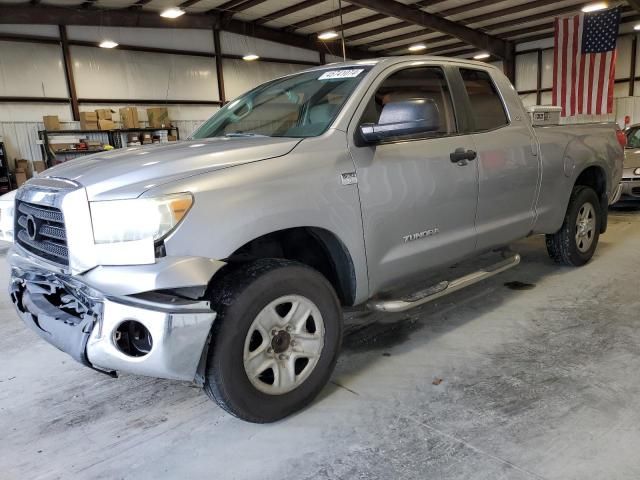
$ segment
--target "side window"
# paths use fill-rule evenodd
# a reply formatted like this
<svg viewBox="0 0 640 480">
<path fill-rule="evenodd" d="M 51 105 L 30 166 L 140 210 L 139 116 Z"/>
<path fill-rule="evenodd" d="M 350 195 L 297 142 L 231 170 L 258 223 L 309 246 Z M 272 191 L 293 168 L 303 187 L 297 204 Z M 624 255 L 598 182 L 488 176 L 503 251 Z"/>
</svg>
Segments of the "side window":
<svg viewBox="0 0 640 480">
<path fill-rule="evenodd" d="M 387 104 L 409 100 L 425 100 L 434 102 L 438 110 L 440 126 L 438 130 L 429 134 L 431 136 L 443 136 L 452 134 L 456 132 L 456 124 L 450 92 L 443 71 L 436 67 L 421 67 L 402 70 L 395 73 L 386 78 L 369 101 L 359 124 L 377 124 L 383 109 Z"/>
<path fill-rule="evenodd" d="M 470 102 L 471 110 L 471 115 L 474 120 L 475 126 L 475 131 L 485 131 L 495 129 L 507 125 L 509 121 L 501 98 L 488 72 L 480 70 L 467 69 L 461 68 L 460 71 Z"/>
</svg>

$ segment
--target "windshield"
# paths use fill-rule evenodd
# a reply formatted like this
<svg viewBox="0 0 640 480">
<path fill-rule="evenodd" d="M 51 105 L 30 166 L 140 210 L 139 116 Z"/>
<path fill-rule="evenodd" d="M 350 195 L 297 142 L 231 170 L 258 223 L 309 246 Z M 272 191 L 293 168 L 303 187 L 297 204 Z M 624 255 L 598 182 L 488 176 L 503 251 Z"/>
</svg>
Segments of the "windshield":
<svg viewBox="0 0 640 480">
<path fill-rule="evenodd" d="M 192 138 L 196 139 L 226 136 L 257 136 L 306 138 L 320 135 L 328 128 L 347 99 L 371 67 L 367 66 L 357 66 L 307 72 L 275 80 L 260 86 L 231 102 L 221 109 L 195 132 Z"/>
<path fill-rule="evenodd" d="M 640 126 L 636 127 L 632 127 L 628 129 L 626 133 L 627 137 L 627 143 L 626 148 L 640 148 Z"/>
</svg>

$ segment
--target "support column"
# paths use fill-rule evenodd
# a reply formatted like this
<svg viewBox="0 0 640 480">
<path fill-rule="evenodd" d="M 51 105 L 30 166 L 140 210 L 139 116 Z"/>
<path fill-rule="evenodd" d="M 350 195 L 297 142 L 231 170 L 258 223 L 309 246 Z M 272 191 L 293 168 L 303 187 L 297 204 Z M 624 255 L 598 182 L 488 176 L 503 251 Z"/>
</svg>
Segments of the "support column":
<svg viewBox="0 0 640 480">
<path fill-rule="evenodd" d="M 74 121 L 78 121 L 80 120 L 78 99 L 76 90 L 71 58 L 68 41 L 66 29 L 65 25 L 59 25 L 59 32 L 65 68 L 65 76 L 69 93 Z"/>
<path fill-rule="evenodd" d="M 219 98 L 223 106 L 226 102 L 225 90 L 224 81 L 223 62 L 221 46 L 220 35 L 220 30 L 214 27 L 213 32 L 215 55 L 217 77 Z"/>
</svg>

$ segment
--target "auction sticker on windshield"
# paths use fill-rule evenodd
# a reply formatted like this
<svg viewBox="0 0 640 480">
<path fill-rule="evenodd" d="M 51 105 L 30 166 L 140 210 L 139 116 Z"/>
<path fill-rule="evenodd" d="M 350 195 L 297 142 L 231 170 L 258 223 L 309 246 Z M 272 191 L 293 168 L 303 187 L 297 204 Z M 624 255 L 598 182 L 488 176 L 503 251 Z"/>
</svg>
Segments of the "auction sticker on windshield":
<svg viewBox="0 0 640 480">
<path fill-rule="evenodd" d="M 319 78 L 319 80 L 344 79 L 345 78 L 354 78 L 361 74 L 365 69 L 348 69 L 346 70 L 338 70 L 328 71 L 322 74 Z"/>
</svg>

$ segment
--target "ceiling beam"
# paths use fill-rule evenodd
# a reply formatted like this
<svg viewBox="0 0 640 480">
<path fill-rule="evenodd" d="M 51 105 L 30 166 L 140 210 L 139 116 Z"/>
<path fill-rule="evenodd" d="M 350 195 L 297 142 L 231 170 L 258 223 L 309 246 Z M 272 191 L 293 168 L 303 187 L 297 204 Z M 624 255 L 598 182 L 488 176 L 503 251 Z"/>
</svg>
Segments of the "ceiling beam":
<svg viewBox="0 0 640 480">
<path fill-rule="evenodd" d="M 130 10 L 136 10 L 141 8 L 145 5 L 151 2 L 153 0 L 138 0 L 137 2 L 129 7 Z"/>
<path fill-rule="evenodd" d="M 284 28 L 287 30 L 292 32 L 318 23 L 324 22 L 338 16 L 338 10 L 332 10 L 332 11 L 295 23 Z M 344 30 L 380 20 L 383 20 L 388 17 L 379 13 L 378 14 L 356 20 L 344 24 Z M 349 5 L 349 12 L 346 7 L 342 9 L 342 14 L 355 12 L 357 10 L 363 10 L 359 7 L 356 7 L 352 5 Z"/>
<path fill-rule="evenodd" d="M 186 8 L 198 3 L 203 0 L 186 0 L 184 1 L 178 5 L 178 8 Z"/>
<path fill-rule="evenodd" d="M 518 38 L 513 38 L 522 35 L 526 35 L 553 29 L 554 25 L 553 20 L 550 21 L 539 25 L 512 30 L 501 33 L 503 37 L 510 40 L 514 43 L 521 43 L 525 41 L 531 41 L 543 38 L 548 38 L 553 35 L 551 31 L 543 34 L 539 34 L 534 37 Z M 463 42 L 456 42 L 444 45 L 436 46 L 423 51 L 424 54 L 437 54 L 444 53 L 451 54 L 450 50 L 467 47 L 469 46 Z M 375 53 L 383 53 L 389 55 L 406 49 L 412 44 L 407 44 L 383 51 L 379 51 Z M 635 22 L 640 20 L 640 15 L 632 15 L 621 18 L 621 24 Z M 477 51 L 476 47 L 469 47 L 471 51 Z M 500 22 L 504 26 L 510 22 Z M 627 6 L 626 11 L 631 11 Z"/>
<path fill-rule="evenodd" d="M 286 28 L 292 31 L 325 21 L 340 15 L 340 10 L 336 9 L 326 14 L 293 24 Z M 369 23 L 386 18 L 388 17 L 385 15 L 375 14 L 350 23 L 355 24 L 348 27 L 346 22 L 344 25 L 344 30 Z M 422 8 L 429 7 L 443 2 L 447 0 L 421 0 L 412 5 Z M 351 13 L 357 10 L 362 10 L 362 8 L 352 5 L 353 8 L 347 13 Z M 343 8 L 343 14 L 346 14 L 346 8 Z"/>
<path fill-rule="evenodd" d="M 513 19 L 485 25 L 481 27 L 483 31 L 486 31 L 502 37 L 502 33 L 496 34 L 495 30 L 535 21 L 573 13 L 576 11 L 576 5 L 574 5 L 552 10 L 547 10 L 543 12 L 531 15 L 526 15 Z M 500 18 L 515 13 L 512 8 L 502 10 L 481 16 L 473 17 L 473 23 L 484 21 L 493 18 Z M 525 13 L 530 8 L 541 8 L 544 4 L 557 3 L 557 0 L 540 0 L 534 4 L 528 4 L 522 12 Z M 448 35 L 436 35 L 423 40 L 432 43 L 443 41 L 452 38 Z M 387 37 L 382 41 L 376 43 L 378 45 L 394 43 L 394 37 Z M 392 47 L 386 51 L 395 51 L 410 45 L 403 45 L 398 47 Z M 620 9 L 623 13 L 631 11 L 630 7 L 624 6 Z M 416 37 L 420 35 L 420 32 L 416 32 Z M 459 22 L 464 24 L 464 21 Z M 371 44 L 366 45 L 371 47 Z"/>
<path fill-rule="evenodd" d="M 106 9 L 102 10 L 48 6 L 35 6 L 28 4 L 6 4 L 0 3 L 0 17 L 4 23 L 19 24 L 72 25 L 153 28 L 172 28 L 209 29 L 220 26 L 220 15 L 188 13 L 175 19 L 165 19 L 156 12 L 126 9 Z M 234 19 L 223 25 L 221 29 L 234 33 L 316 51 L 321 47 L 327 49 L 328 45 L 321 45 L 316 39 Z M 356 48 L 347 48 L 347 57 L 355 59 L 371 58 L 371 54 L 364 50 Z M 341 55 L 336 45 L 336 55 Z"/>
<path fill-rule="evenodd" d="M 511 58 L 513 54 L 513 48 L 507 41 L 470 28 L 433 14 L 428 13 L 413 5 L 406 5 L 395 0 L 350 0 L 351 3 L 412 23 L 419 26 L 451 35 L 465 42 L 502 58 Z"/>
<path fill-rule="evenodd" d="M 638 12 L 640 12 L 640 0 L 627 0 L 627 2 L 632 8 Z"/>
<path fill-rule="evenodd" d="M 303 2 L 295 4 L 272 13 L 265 16 L 253 22 L 258 25 L 261 25 L 268 22 L 273 21 L 286 16 L 322 3 L 327 0 L 304 0 Z"/>
<path fill-rule="evenodd" d="M 266 2 L 268 0 L 250 0 L 246 1 L 242 0 L 245 2 L 235 5 L 230 8 L 226 8 L 222 13 L 224 20 L 224 22 L 228 22 L 235 14 L 249 9 L 259 5 Z"/>
<path fill-rule="evenodd" d="M 524 5 L 519 5 L 482 15 L 477 15 L 468 20 L 463 18 L 456 22 L 465 25 L 472 23 L 479 23 L 483 21 L 492 19 L 498 16 L 503 16 L 526 11 L 531 9 L 543 7 L 552 4 L 557 3 L 557 0 L 537 0 Z M 488 2 L 482 0 L 459 7 L 456 7 L 439 12 L 439 16 L 446 17 L 463 13 L 472 9 L 485 7 L 497 3 L 494 1 Z M 378 28 L 352 36 L 346 35 L 347 41 L 355 41 L 377 35 L 383 32 L 378 32 Z M 397 28 L 390 28 L 383 33 L 385 33 L 406 27 L 406 22 L 395 24 Z M 388 41 L 386 42 L 379 41 L 378 45 L 386 43 L 393 43 L 402 39 L 395 37 L 387 37 Z M 432 38 L 449 38 L 449 35 L 440 35 Z M 487 30 L 483 26 L 481 30 Z M 574 9 L 574 6 L 568 8 Z"/>
</svg>

